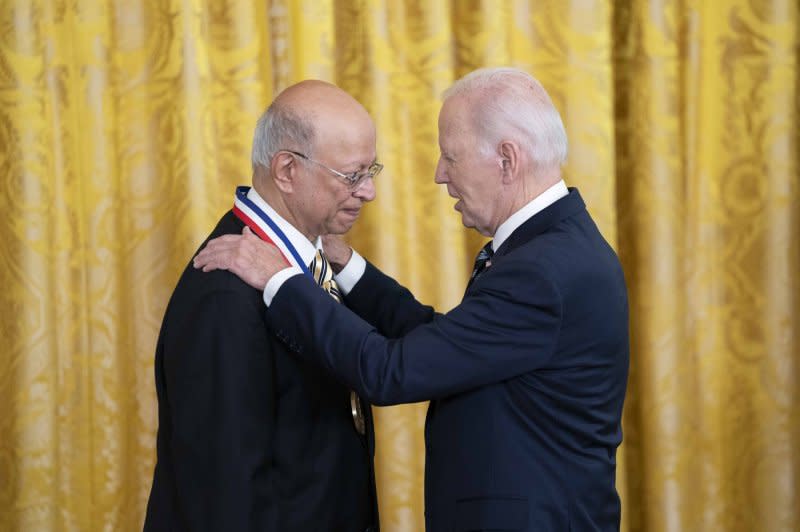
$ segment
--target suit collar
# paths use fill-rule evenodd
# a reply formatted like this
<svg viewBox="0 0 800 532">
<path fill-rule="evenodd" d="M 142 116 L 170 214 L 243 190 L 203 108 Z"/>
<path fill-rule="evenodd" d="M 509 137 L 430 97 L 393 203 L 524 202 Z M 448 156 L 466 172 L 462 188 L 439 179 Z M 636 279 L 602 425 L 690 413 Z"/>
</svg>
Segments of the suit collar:
<svg viewBox="0 0 800 532">
<path fill-rule="evenodd" d="M 563 180 L 560 180 L 548 188 L 531 201 L 515 212 L 497 228 L 492 243 L 492 251 L 496 252 L 510 235 L 519 227 L 536 214 L 566 195 L 568 195 L 568 189 Z"/>
<path fill-rule="evenodd" d="M 502 256 L 551 228 L 561 221 L 585 210 L 585 204 L 576 188 L 569 187 L 569 194 L 556 201 L 534 215 L 512 232 L 496 251 L 495 256 Z"/>
</svg>

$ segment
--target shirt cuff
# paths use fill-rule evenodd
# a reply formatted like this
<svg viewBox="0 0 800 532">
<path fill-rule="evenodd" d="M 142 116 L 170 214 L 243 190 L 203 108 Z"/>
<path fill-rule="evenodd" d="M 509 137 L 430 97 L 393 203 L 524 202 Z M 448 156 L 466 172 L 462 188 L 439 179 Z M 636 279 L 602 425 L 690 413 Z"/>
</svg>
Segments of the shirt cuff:
<svg viewBox="0 0 800 532">
<path fill-rule="evenodd" d="M 263 295 L 263 299 L 266 306 L 269 307 L 274 297 L 286 280 L 298 274 L 302 274 L 303 273 L 298 266 L 291 266 L 277 272 L 267 283 L 264 289 Z"/>
<path fill-rule="evenodd" d="M 351 258 L 345 266 L 339 273 L 334 275 L 334 279 L 338 286 L 340 293 L 347 295 L 354 287 L 364 274 L 366 267 L 366 262 L 364 258 L 353 249 Z"/>
</svg>

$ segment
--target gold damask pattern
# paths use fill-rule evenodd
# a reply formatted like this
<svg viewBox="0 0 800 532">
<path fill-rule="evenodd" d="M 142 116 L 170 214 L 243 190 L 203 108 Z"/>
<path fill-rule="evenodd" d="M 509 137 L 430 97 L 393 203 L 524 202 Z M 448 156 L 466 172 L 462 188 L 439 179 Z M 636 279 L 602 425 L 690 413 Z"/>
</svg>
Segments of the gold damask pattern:
<svg viewBox="0 0 800 532">
<path fill-rule="evenodd" d="M 59 0 L 0 0 L 0 340 L 0 530 L 140 530 L 151 479 L 157 419 L 152 366 L 155 339 L 167 299 L 190 254 L 231 201 L 234 185 L 249 183 L 249 146 L 255 118 L 276 92 L 298 79 L 316 77 L 336 82 L 368 106 L 379 127 L 379 155 L 387 167 L 377 181 L 378 196 L 350 236 L 356 248 L 443 311 L 460 300 L 473 255 L 483 241 L 461 227 L 450 198 L 433 183 L 439 95 L 454 79 L 479 66 L 513 64 L 533 72 L 551 92 L 571 136 L 567 180 L 580 188 L 595 218 L 624 261 L 631 299 L 632 359 L 617 482 L 623 499 L 623 529 L 635 531 L 790 531 L 800 522 L 800 421 L 795 411 L 800 395 L 800 204 L 800 133 L 800 9 L 795 1 L 724 0 L 705 2 L 555 0 L 491 2 L 213 0 L 208 2 Z M 422 531 L 423 404 L 377 409 L 379 493 L 384 531 Z"/>
</svg>

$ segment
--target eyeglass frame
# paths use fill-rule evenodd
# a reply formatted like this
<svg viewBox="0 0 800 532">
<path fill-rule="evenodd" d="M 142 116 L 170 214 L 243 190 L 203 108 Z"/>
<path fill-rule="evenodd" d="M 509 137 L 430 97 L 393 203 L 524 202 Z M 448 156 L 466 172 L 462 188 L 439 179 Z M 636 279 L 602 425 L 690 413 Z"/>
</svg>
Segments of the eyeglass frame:
<svg viewBox="0 0 800 532">
<path fill-rule="evenodd" d="M 316 164 L 324 168 L 338 177 L 343 179 L 351 191 L 355 191 L 365 182 L 367 178 L 375 178 L 382 170 L 384 166 L 382 163 L 374 162 L 364 171 L 354 172 L 347 174 L 338 171 L 324 164 L 309 157 L 305 154 L 292 150 L 284 149 L 278 151 L 285 151 L 301 158 L 305 160 Z"/>
</svg>

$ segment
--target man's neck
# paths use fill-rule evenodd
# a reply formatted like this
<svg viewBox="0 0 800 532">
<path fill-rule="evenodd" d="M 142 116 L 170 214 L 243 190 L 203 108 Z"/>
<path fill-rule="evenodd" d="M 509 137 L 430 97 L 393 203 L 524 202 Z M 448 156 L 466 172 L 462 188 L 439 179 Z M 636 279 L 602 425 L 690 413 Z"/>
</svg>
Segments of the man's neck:
<svg viewBox="0 0 800 532">
<path fill-rule="evenodd" d="M 560 179 L 542 190 L 526 203 L 519 207 L 498 226 L 493 236 L 493 247 L 496 251 L 513 231 L 528 219 L 557 201 L 569 193 L 563 181 Z"/>
<path fill-rule="evenodd" d="M 562 180 L 560 173 L 544 179 L 536 179 L 530 176 L 516 182 L 516 186 L 508 187 L 500 193 L 506 196 L 506 202 L 499 198 L 502 203 L 505 203 L 505 207 L 499 211 L 499 214 L 493 227 L 489 227 L 487 232 L 479 231 L 486 236 L 490 237 L 494 237 L 498 229 L 510 219 L 516 213 L 525 207 L 550 188 Z"/>
<path fill-rule="evenodd" d="M 522 189 L 521 193 L 517 196 L 517 200 L 509 214 L 509 217 L 530 203 L 556 184 L 563 180 L 562 179 L 560 172 L 552 172 L 545 176 L 533 177 L 526 179 L 521 183 Z"/>
<path fill-rule="evenodd" d="M 284 198 L 278 191 L 271 187 L 259 186 L 258 182 L 254 179 L 253 187 L 265 202 L 280 216 L 288 223 L 300 232 L 309 242 L 313 243 L 317 241 L 319 235 L 314 235 L 301 224 Z"/>
</svg>

